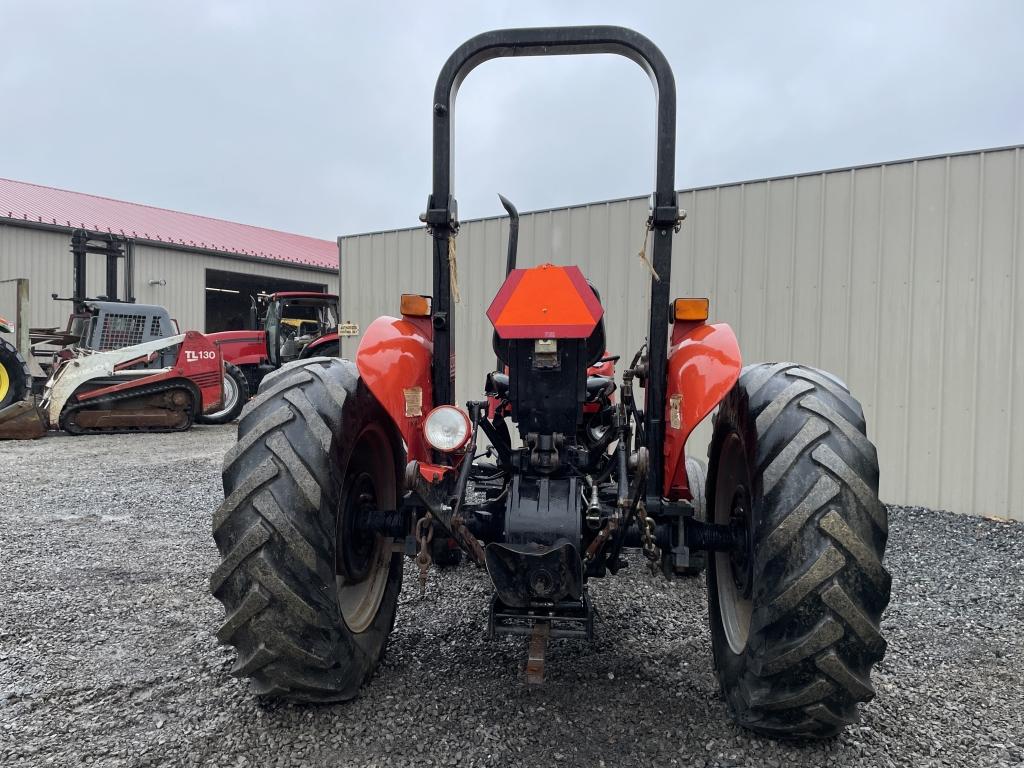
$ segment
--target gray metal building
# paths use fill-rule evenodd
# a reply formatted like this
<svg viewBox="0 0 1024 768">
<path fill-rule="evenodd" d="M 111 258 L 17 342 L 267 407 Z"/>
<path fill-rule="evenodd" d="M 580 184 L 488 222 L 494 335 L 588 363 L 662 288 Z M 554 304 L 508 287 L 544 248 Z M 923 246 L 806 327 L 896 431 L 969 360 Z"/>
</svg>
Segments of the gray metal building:
<svg viewBox="0 0 1024 768">
<path fill-rule="evenodd" d="M 116 236 L 132 259 L 132 270 L 126 270 L 126 260 L 120 260 L 118 280 L 138 302 L 165 305 L 182 329 L 222 330 L 248 312 L 249 294 L 279 290 L 325 290 L 336 294 L 338 283 L 337 245 L 330 241 L 20 182 L 0 179 L 0 281 L 28 277 L 31 291 L 30 326 L 39 327 L 63 326 L 69 314 L 69 304 L 50 300 L 50 294 L 72 295 L 71 234 L 77 230 Z M 105 258 L 95 255 L 88 257 L 88 295 L 101 296 L 106 290 Z M 0 282 L 0 315 L 14 316 L 14 284 Z"/>
<path fill-rule="evenodd" d="M 886 501 L 1024 520 L 1024 306 L 1022 147 L 1018 146 L 684 190 L 680 202 L 689 215 L 675 241 L 672 295 L 711 297 L 712 318 L 734 326 L 747 361 L 793 360 L 825 368 L 843 377 L 862 401 L 882 465 L 882 496 Z M 578 264 L 601 292 L 606 307 L 609 349 L 629 355 L 644 341 L 650 274 L 638 257 L 648 210 L 647 198 L 632 198 L 533 212 L 522 217 L 519 245 L 520 266 L 549 262 Z M 397 314 L 399 292 L 430 292 L 430 241 L 422 228 L 340 237 L 342 316 L 363 326 L 380 314 Z M 504 217 L 464 222 L 457 242 L 460 303 L 454 310 L 458 400 L 478 396 L 493 357 L 485 309 L 502 281 L 508 224 Z M 692 437 L 689 452 L 703 455 L 709 434 L 707 423 Z M 357 338 L 344 343 L 343 355 L 354 355 Z"/>
</svg>

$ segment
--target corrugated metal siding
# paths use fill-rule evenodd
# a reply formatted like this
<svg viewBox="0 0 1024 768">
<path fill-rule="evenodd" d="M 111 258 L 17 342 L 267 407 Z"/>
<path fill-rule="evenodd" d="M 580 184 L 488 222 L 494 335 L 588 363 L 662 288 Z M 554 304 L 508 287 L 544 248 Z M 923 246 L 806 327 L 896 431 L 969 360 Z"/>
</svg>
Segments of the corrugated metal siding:
<svg viewBox="0 0 1024 768">
<path fill-rule="evenodd" d="M 28 278 L 30 282 L 30 324 L 34 327 L 64 327 L 70 310 L 69 303 L 51 301 L 50 294 L 55 293 L 61 296 L 70 296 L 72 292 L 72 256 L 70 252 L 70 235 L 0 224 L 0 279 Z M 15 313 L 15 294 L 11 284 L 0 284 L 0 313 L 12 319 Z M 104 292 L 105 269 L 101 262 L 95 262 L 97 266 L 89 271 L 90 283 L 100 293 Z"/>
<path fill-rule="evenodd" d="M 690 213 L 675 241 L 672 294 L 711 296 L 713 317 L 733 325 L 748 361 L 796 359 L 844 377 L 863 404 L 882 465 L 882 495 L 888 501 L 1024 519 L 1024 404 L 1024 311 L 1018 305 L 1024 295 L 1024 243 L 1021 148 L 1010 148 L 683 191 L 680 205 Z M 630 355 L 644 339 L 650 275 L 638 257 L 648 200 L 640 198 L 525 214 L 521 221 L 520 264 L 577 263 L 603 294 L 610 348 Z M 430 292 L 430 241 L 422 228 L 342 238 L 342 313 L 363 327 L 379 314 L 396 314 L 399 292 Z M 507 219 L 465 221 L 457 241 L 461 304 L 456 309 L 459 401 L 479 396 L 484 374 L 494 364 L 484 310 L 502 281 Z M 705 424 L 692 439 L 689 452 L 703 455 L 710 431 Z M 345 355 L 354 355 L 355 340 L 346 343 Z"/>
<path fill-rule="evenodd" d="M 138 302 L 165 305 L 183 329 L 203 329 L 205 325 L 205 270 L 210 269 L 288 279 L 326 285 L 329 292 L 337 292 L 338 278 L 336 273 L 187 252 L 136 243 L 134 247 L 135 259 L 135 294 Z M 72 290 L 72 256 L 70 252 L 70 236 L 64 233 L 0 224 L 0 279 L 27 277 L 30 281 L 31 303 L 30 324 L 35 327 L 64 326 L 70 309 L 70 304 L 50 300 L 51 292 L 70 297 Z M 105 259 L 91 254 L 87 273 L 90 296 L 105 293 Z M 13 285 L 0 284 L 0 314 L 13 318 L 15 310 Z M 150 285 L 149 280 L 166 280 L 166 286 Z"/>
</svg>

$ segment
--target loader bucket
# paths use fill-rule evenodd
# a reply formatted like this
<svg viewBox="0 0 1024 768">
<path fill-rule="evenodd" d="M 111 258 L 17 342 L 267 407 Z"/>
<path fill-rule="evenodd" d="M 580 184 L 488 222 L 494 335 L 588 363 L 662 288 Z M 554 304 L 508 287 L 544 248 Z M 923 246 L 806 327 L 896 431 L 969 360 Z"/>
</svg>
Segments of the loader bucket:
<svg viewBox="0 0 1024 768">
<path fill-rule="evenodd" d="M 34 404 L 31 400 L 23 400 L 0 409 L 0 440 L 8 439 L 21 440 L 36 439 L 45 435 L 47 428 L 47 423 L 43 414 Z"/>
</svg>

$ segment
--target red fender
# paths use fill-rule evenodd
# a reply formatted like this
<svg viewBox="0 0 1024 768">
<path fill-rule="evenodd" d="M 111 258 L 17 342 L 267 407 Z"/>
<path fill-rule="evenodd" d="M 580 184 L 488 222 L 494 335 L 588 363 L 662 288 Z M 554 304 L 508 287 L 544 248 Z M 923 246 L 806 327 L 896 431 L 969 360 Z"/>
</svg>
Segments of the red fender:
<svg viewBox="0 0 1024 768">
<path fill-rule="evenodd" d="M 312 357 L 320 354 L 319 350 L 328 344 L 340 346 L 340 335 L 336 332 L 332 332 L 319 337 L 310 342 L 303 350 L 303 357 Z"/>
<path fill-rule="evenodd" d="M 432 408 L 431 364 L 433 351 L 432 330 L 428 319 L 397 318 L 382 316 L 373 321 L 363 333 L 356 355 L 356 364 L 361 378 L 389 415 L 405 441 L 409 460 L 430 461 L 430 451 L 421 430 L 422 421 Z"/>
<path fill-rule="evenodd" d="M 715 408 L 731 389 L 740 375 L 742 360 L 738 342 L 731 327 L 726 324 L 699 324 L 681 336 L 669 351 L 665 409 L 664 472 L 663 495 L 668 499 L 691 498 L 686 475 L 684 446 L 689 436 L 699 423 Z"/>
<path fill-rule="evenodd" d="M 207 338 L 219 348 L 225 361 L 240 367 L 247 365 L 260 365 L 268 362 L 266 334 L 260 330 L 243 330 L 239 331 L 226 331 L 206 334 Z"/>
</svg>

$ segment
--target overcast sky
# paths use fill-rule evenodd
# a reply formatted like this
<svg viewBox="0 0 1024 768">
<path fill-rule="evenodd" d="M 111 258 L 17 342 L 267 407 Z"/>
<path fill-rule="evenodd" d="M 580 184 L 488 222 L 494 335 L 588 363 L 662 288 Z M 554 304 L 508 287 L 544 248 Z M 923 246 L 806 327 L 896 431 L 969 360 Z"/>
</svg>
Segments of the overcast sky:
<svg viewBox="0 0 1024 768">
<path fill-rule="evenodd" d="M 634 27 L 661 47 L 675 70 L 679 105 L 677 186 L 684 187 L 1024 142 L 1024 2 L 606 2 L 191 2 L 0 2 L 0 176 L 334 239 L 337 235 L 416 225 L 430 187 L 430 101 L 438 70 L 451 51 L 472 34 L 498 27 L 601 23 Z M 469 76 L 458 97 L 455 190 L 463 220 L 502 212 L 495 193 L 504 192 L 522 211 L 648 193 L 653 188 L 654 98 L 646 74 L 626 59 L 603 56 L 502 60 L 486 63 Z"/>
</svg>

